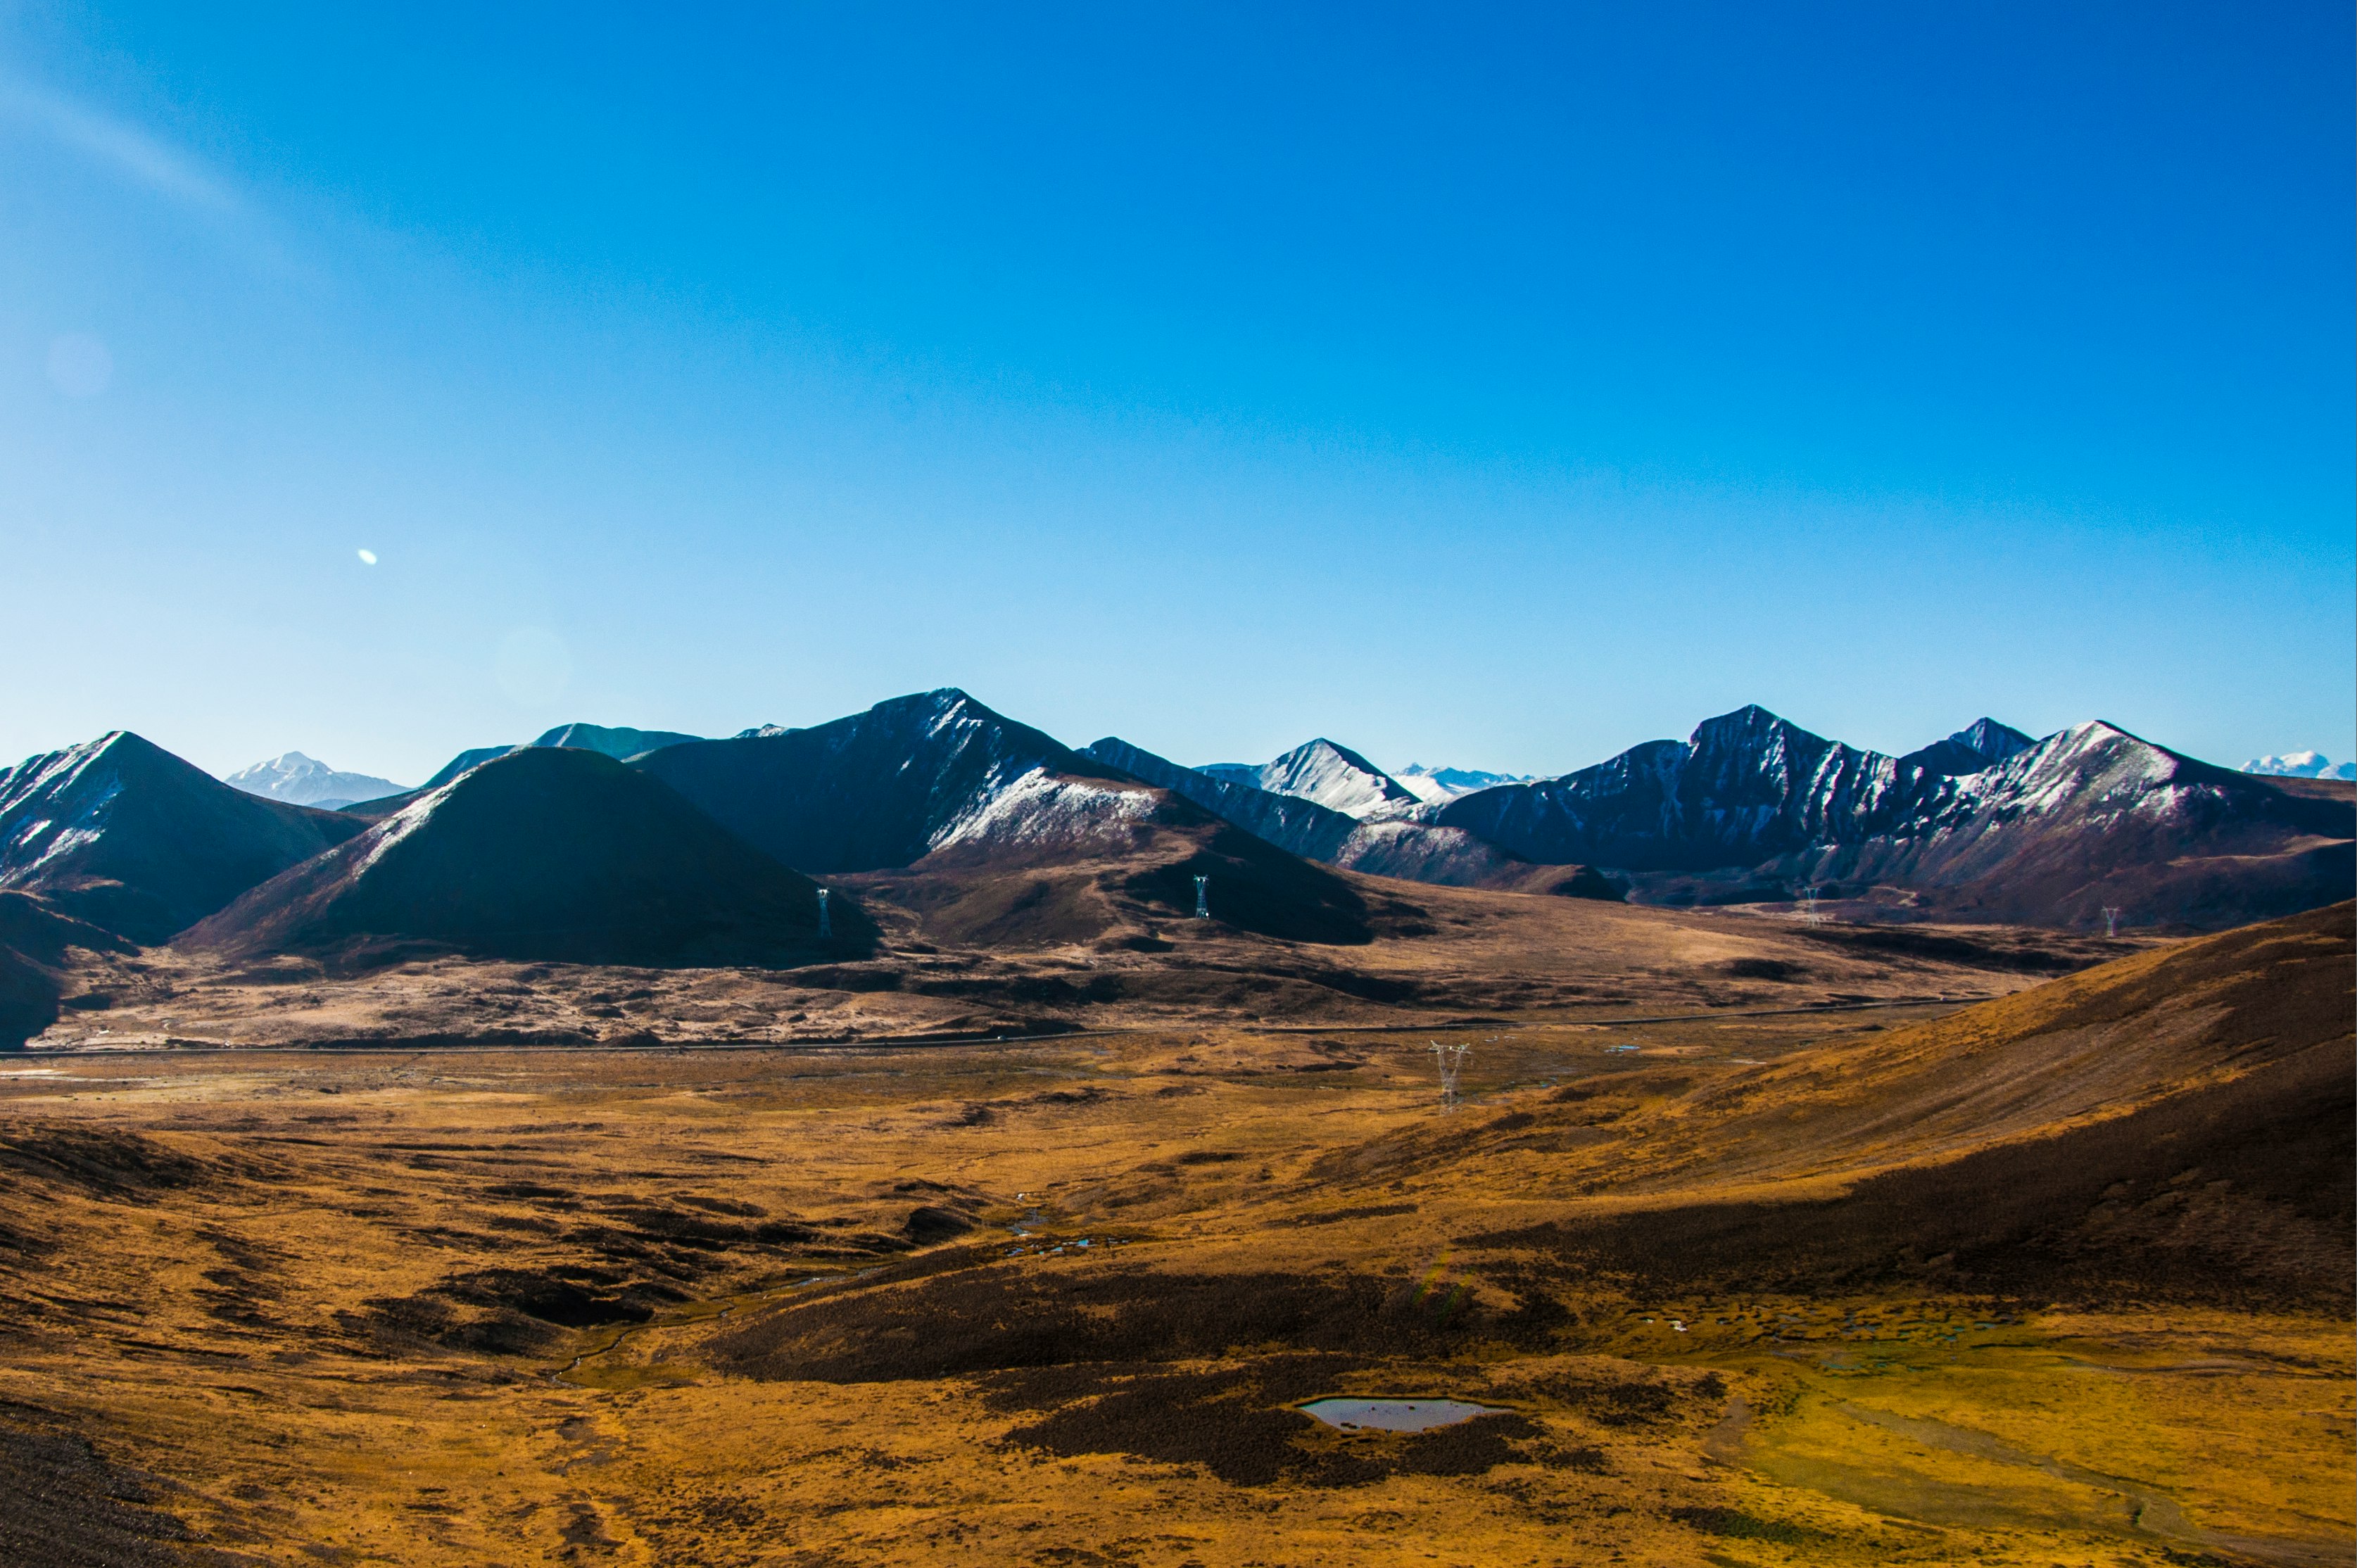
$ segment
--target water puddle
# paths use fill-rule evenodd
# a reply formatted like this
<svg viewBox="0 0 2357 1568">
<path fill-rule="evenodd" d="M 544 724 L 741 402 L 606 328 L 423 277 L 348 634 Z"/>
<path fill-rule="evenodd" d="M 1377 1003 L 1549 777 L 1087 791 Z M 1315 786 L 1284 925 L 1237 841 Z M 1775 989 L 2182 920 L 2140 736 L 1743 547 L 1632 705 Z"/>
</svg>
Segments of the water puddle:
<svg viewBox="0 0 2357 1568">
<path fill-rule="evenodd" d="M 1295 1408 L 1329 1425 L 1346 1431 L 1372 1430 L 1411 1433 L 1451 1425 L 1482 1415 L 1511 1413 L 1503 1410 L 1455 1400 L 1372 1399 L 1335 1397 L 1308 1402 Z"/>
</svg>

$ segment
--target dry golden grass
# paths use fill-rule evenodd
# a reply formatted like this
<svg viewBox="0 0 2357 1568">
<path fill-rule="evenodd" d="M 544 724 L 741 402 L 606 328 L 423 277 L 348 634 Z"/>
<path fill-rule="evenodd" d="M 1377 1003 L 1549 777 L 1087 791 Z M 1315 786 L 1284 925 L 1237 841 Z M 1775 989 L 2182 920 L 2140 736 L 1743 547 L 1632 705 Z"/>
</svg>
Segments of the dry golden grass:
<svg viewBox="0 0 2357 1568">
<path fill-rule="evenodd" d="M 2070 1142 L 2292 1069 L 2321 1046 L 2255 1043 L 2251 989 L 2329 996 L 2339 937 L 2321 928 L 2256 947 L 2173 949 L 1999 1004 L 1599 1026 L 1593 1014 L 1473 1033 L 1461 1112 L 1440 1111 L 1426 1034 L 1163 1027 L 1022 1044 L 856 1048 L 156 1052 L 13 1058 L 0 1068 L 0 1481 L 31 1504 L 14 1541 L 26 1561 L 481 1563 L 1700 1563 L 2349 1562 L 2352 1423 L 2349 1309 L 2296 1270 L 2238 1299 L 2194 1266 L 2114 1291 L 2086 1213 L 2067 1217 L 2089 1251 L 2024 1262 L 1970 1237 L 1944 1259 L 1872 1251 L 1873 1225 L 1779 1241 L 1790 1269 L 1714 1254 L 1725 1206 L 1772 1196 L 1786 1212 L 1842 1214 L 1901 1181 Z M 1326 1392 L 1457 1395 L 1512 1412 L 1419 1439 L 1330 1434 L 1286 1410 Z M 51 1503 L 87 1521 L 81 1560 L 25 1547 Z M 2212 1259 L 2199 1204 L 2179 1204 L 2158 1246 Z M 40 1467 L 45 1440 L 91 1442 L 102 1464 L 77 1480 Z M 2245 1210 L 2293 1227 L 2285 1206 L 2236 1175 Z M 167 1515 L 199 1539 L 158 1540 Z"/>
</svg>

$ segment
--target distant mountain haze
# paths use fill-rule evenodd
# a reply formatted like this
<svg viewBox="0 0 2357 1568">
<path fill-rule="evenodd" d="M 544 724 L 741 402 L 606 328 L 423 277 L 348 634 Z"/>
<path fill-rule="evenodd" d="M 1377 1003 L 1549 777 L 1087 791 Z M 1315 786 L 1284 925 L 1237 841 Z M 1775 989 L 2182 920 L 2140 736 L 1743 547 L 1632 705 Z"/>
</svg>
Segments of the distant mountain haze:
<svg viewBox="0 0 2357 1568">
<path fill-rule="evenodd" d="M 475 748 L 460 752 L 420 787 L 423 790 L 438 788 L 471 768 L 491 759 L 528 746 L 584 749 L 622 760 L 665 746 L 703 738 L 682 733 L 574 723 L 554 727 L 531 742 Z"/>
</svg>

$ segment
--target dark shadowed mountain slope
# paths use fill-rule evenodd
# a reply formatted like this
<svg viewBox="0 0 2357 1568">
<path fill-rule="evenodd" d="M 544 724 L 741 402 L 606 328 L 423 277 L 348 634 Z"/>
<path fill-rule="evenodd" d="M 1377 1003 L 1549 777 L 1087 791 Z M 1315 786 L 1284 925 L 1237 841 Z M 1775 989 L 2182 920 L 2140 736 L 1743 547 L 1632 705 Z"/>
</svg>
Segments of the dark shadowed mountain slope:
<svg viewBox="0 0 2357 1568">
<path fill-rule="evenodd" d="M 531 746 L 479 766 L 326 854 L 257 888 L 181 938 L 184 947 L 238 954 L 283 950 L 392 955 L 405 943 L 428 942 L 479 957 L 626 964 L 791 964 L 863 953 L 872 947 L 873 927 L 846 898 L 833 900 L 834 938 L 821 940 L 816 886 L 705 817 L 665 785 L 593 751 Z"/>
<path fill-rule="evenodd" d="M 427 779 L 412 796 L 420 795 L 446 785 L 465 772 L 491 759 L 508 755 L 522 747 L 518 745 L 496 745 L 465 750 L 456 756 Z"/>
<path fill-rule="evenodd" d="M 531 743 L 535 746 L 587 749 L 622 761 L 666 746 L 705 738 L 683 733 L 574 723 L 550 729 Z"/>
<path fill-rule="evenodd" d="M 1481 791 L 1446 805 L 1436 816 L 1533 859 L 1577 860 L 1640 874 L 1641 897 L 1781 897 L 1801 884 L 1858 884 L 1845 890 L 1969 918 L 2083 925 L 2115 906 L 2133 923 L 2172 922 L 2210 929 L 2330 903 L 2351 893 L 2352 816 L 2347 803 L 2315 800 L 2173 754 L 2107 725 L 2083 725 L 2021 748 L 2017 735 L 1987 721 L 1924 752 L 1896 759 L 1824 740 L 1754 706 L 1704 723 L 1688 742 L 1654 741 L 1564 779 Z M 1716 896 L 1696 876 L 1744 886 Z M 1974 758 L 2002 752 L 2001 761 L 1962 772 Z"/>
<path fill-rule="evenodd" d="M 55 1022 L 77 948 L 87 953 L 126 953 L 137 950 L 132 942 L 101 928 L 64 915 L 37 896 L 17 892 L 0 893 L 0 1049 L 15 1049 Z"/>
<path fill-rule="evenodd" d="M 703 738 L 681 733 L 574 723 L 551 728 L 528 745 L 534 746 L 590 750 L 618 759 L 625 759 L 669 746 Z M 441 787 L 468 769 L 498 757 L 524 748 L 521 744 L 474 748 L 459 753 L 421 786 L 417 793 Z"/>
<path fill-rule="evenodd" d="M 858 714 L 805 729 L 764 728 L 731 738 L 672 746 L 635 760 L 633 766 L 663 781 L 720 822 L 785 863 L 816 874 L 902 866 L 945 847 L 969 843 L 1027 845 L 1088 838 L 1151 806 L 1151 795 L 1125 787 L 1131 781 L 1028 726 L 1006 718 L 958 690 L 946 689 L 889 700 Z"/>
<path fill-rule="evenodd" d="M 145 943 L 159 941 L 226 904 L 242 892 L 360 832 L 361 823 L 339 814 L 270 800 L 235 789 L 133 734 L 117 731 L 76 747 L 33 757 L 0 774 L 0 887 L 41 893 L 61 910 Z"/>
<path fill-rule="evenodd" d="M 1968 728 L 1897 759 L 1902 772 L 1910 766 L 1934 774 L 1953 775 L 1981 771 L 2038 744 L 2033 738 L 1986 716 Z"/>
<path fill-rule="evenodd" d="M 1814 736 L 1755 705 L 1703 722 L 1686 743 L 1654 740 L 1561 779 L 1479 791 L 1441 807 L 1435 820 L 1469 830 L 1529 859 L 1581 862 L 1641 871 L 1693 870 L 1745 865 L 1818 843 L 1862 838 L 1902 821 L 1944 775 Z"/>
<path fill-rule="evenodd" d="M 1415 794 L 1359 754 L 1321 737 L 1296 747 L 1265 764 L 1212 764 L 1194 769 L 1206 777 L 1309 800 L 1360 820 L 1405 815 L 1417 810 L 1423 803 Z"/>
</svg>

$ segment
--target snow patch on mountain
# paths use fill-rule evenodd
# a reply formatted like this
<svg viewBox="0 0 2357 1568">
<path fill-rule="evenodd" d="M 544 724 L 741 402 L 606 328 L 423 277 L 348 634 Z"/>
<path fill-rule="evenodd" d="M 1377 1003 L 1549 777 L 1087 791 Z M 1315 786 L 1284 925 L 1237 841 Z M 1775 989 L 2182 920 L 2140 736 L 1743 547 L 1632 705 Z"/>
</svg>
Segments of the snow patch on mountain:
<svg viewBox="0 0 2357 1568">
<path fill-rule="evenodd" d="M 370 829 L 362 837 L 353 842 L 341 852 L 359 855 L 351 875 L 356 876 L 366 872 L 401 842 L 426 824 L 437 808 L 450 797 L 457 781 L 435 789 Z"/>
<path fill-rule="evenodd" d="M 965 812 L 944 826 L 931 842 L 934 851 L 963 844 L 1028 844 L 1072 842 L 1103 837 L 1152 817 L 1158 799 L 1152 791 L 1058 777 L 1043 767 L 1034 767 L 976 802 Z"/>
<path fill-rule="evenodd" d="M 2254 758 L 2244 765 L 2242 772 L 2264 776 L 2349 780 L 2357 779 L 2357 762 L 2332 763 L 2322 754 L 2312 749 Z"/>
</svg>

